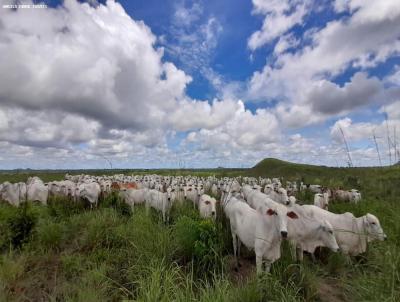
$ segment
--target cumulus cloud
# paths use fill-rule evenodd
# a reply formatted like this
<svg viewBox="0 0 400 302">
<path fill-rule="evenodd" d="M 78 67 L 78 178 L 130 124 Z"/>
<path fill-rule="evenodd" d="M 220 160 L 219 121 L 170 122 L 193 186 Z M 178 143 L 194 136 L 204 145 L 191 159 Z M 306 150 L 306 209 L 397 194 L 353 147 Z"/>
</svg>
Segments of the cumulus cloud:
<svg viewBox="0 0 400 302">
<path fill-rule="evenodd" d="M 196 128 L 212 129 L 221 125 L 228 121 L 237 111 L 242 109 L 244 105 L 241 101 L 235 101 L 227 99 L 222 101 L 214 100 L 212 104 L 205 102 L 201 102 L 188 100 L 180 102 L 174 112 L 172 112 L 168 118 L 171 124 L 174 125 L 174 129 L 181 131 L 185 131 Z"/>
<path fill-rule="evenodd" d="M 264 109 L 258 109 L 254 115 L 248 110 L 246 110 L 243 103 L 239 102 L 235 112 L 229 117 L 226 122 L 213 129 L 208 129 L 204 128 L 196 132 L 189 133 L 187 140 L 190 142 L 195 142 L 199 144 L 203 150 L 208 150 L 229 152 L 233 152 L 241 150 L 266 150 L 270 144 L 278 142 L 281 137 L 281 131 L 279 128 L 279 124 L 274 114 Z"/>
<path fill-rule="evenodd" d="M 255 50 L 268 43 L 286 32 L 296 25 L 302 23 L 304 17 L 308 11 L 308 1 L 300 0 L 293 1 L 285 0 L 278 1 L 274 0 L 253 0 L 254 12 L 252 13 L 265 15 L 265 16 L 261 30 L 254 32 L 249 39 L 248 45 L 251 50 Z"/>
<path fill-rule="evenodd" d="M 331 127 L 330 134 L 333 140 L 339 143 L 344 143 L 343 135 L 345 136 L 346 140 L 353 141 L 358 141 L 372 138 L 375 130 L 378 126 L 371 123 L 354 123 L 350 118 L 346 117 L 335 122 L 335 124 Z M 342 136 L 342 131 L 344 132 Z"/>
<path fill-rule="evenodd" d="M 300 41 L 293 36 L 291 33 L 280 37 L 274 48 L 274 53 L 275 55 L 279 55 L 287 50 L 295 47 L 299 45 Z"/>
<path fill-rule="evenodd" d="M 26 110 L 18 108 L 0 108 L 0 118 L 5 116 L 0 125 L 0 140 L 11 142 L 17 144 L 28 146 L 65 147 L 69 144 L 78 144 L 87 141 L 96 137 L 98 133 L 100 126 L 98 122 L 76 115 L 68 114 L 60 112 L 48 111 L 38 111 Z"/>
<path fill-rule="evenodd" d="M 163 49 L 155 46 L 157 39 L 143 22 L 137 21 L 128 16 L 120 4 L 113 1 L 93 6 L 70 0 L 58 7 L 41 10 L 1 10 L 0 51 L 8 55 L 0 57 L 0 68 L 8 73 L 0 73 L 0 143 L 8 149 L 3 155 L 2 166 L 8 160 L 14 160 L 24 167 L 36 157 L 46 161 L 46 165 L 52 167 L 58 162 L 60 166 L 76 165 L 104 161 L 103 157 L 122 164 L 129 160 L 143 164 L 156 166 L 157 160 L 167 163 L 175 161 L 178 153 L 182 156 L 194 155 L 184 150 L 170 150 L 167 139 L 172 139 L 176 131 L 195 131 L 187 139 L 206 147 L 206 142 L 220 142 L 220 138 L 224 139 L 239 152 L 239 148 L 250 149 L 276 141 L 280 133 L 275 115 L 262 109 L 253 113 L 245 109 L 243 102 L 232 99 L 214 100 L 210 102 L 190 99 L 184 91 L 192 78 L 171 63 L 163 60 Z M 212 17 L 198 29 L 201 35 L 192 40 L 190 36 L 183 37 L 189 45 L 195 41 L 200 43 L 199 57 L 210 51 L 217 43 L 216 36 L 221 29 L 217 20 Z M 186 11 L 178 11 L 174 18 L 182 24 L 197 22 L 196 17 L 186 21 Z M 201 13 L 201 7 L 193 6 L 189 9 Z M 15 160 L 20 154 L 25 154 L 24 161 Z"/>
<path fill-rule="evenodd" d="M 0 100 L 2 104 L 15 105 L 30 109 L 57 109 L 95 119 L 110 127 L 140 129 L 159 123 L 164 111 L 170 109 L 184 94 L 185 89 L 191 78 L 172 64 L 162 62 L 163 50 L 153 48 L 156 38 L 144 23 L 132 20 L 119 4 L 109 0 L 106 5 L 93 7 L 70 0 L 64 2 L 63 7 L 38 10 L 10 10 L 4 9 L 0 11 L 2 25 L 0 29 L 0 52 L 8 55 L 0 57 L 0 69 L 8 72 L 0 74 Z"/>
<path fill-rule="evenodd" d="M 400 120 L 400 100 L 398 100 L 384 107 L 381 107 L 380 112 L 387 114 L 389 120 Z"/>
<path fill-rule="evenodd" d="M 375 77 L 369 79 L 366 73 L 359 72 L 353 75 L 350 82 L 346 83 L 343 87 L 326 80 L 321 80 L 313 85 L 306 96 L 306 102 L 310 103 L 314 112 L 317 112 L 330 115 L 351 111 L 350 110 L 366 105 L 370 105 L 377 101 L 383 99 L 383 86 L 379 79 Z"/>
<path fill-rule="evenodd" d="M 315 29 L 308 33 L 309 44 L 293 52 L 282 52 L 273 63 L 269 63 L 260 71 L 255 72 L 249 82 L 249 95 L 254 101 L 261 100 L 278 100 L 297 105 L 312 103 L 313 111 L 336 114 L 362 105 L 362 103 L 372 102 L 377 95 L 379 87 L 377 80 L 362 73 L 354 75 L 350 83 L 341 88 L 331 80 L 351 67 L 358 68 L 362 70 L 372 67 L 399 53 L 400 49 L 400 7 L 397 0 L 390 0 L 386 1 L 348 1 L 339 8 L 348 11 L 350 16 L 329 22 L 320 29 Z M 374 95 L 363 100 L 363 89 L 368 91 Z M 324 90 L 331 93 L 335 96 L 330 99 L 329 95 L 324 95 Z"/>
<path fill-rule="evenodd" d="M 363 148 L 366 153 L 368 148 L 374 150 L 374 159 L 377 160 L 377 150 L 375 149 L 375 139 L 380 150 L 381 157 L 385 162 L 389 162 L 391 156 L 396 157 L 400 158 L 400 153 L 398 147 L 397 147 L 400 142 L 398 132 L 400 128 L 400 119 L 390 119 L 379 122 L 353 122 L 351 118 L 346 117 L 337 121 L 330 129 L 330 133 L 332 140 L 338 144 L 344 144 L 343 134 L 349 144 L 357 146 L 357 144 L 363 144 L 371 147 L 358 148 L 360 154 Z M 394 155 L 396 150 L 399 154 Z"/>
<path fill-rule="evenodd" d="M 284 126 L 291 128 L 300 128 L 308 125 L 322 122 L 327 117 L 322 114 L 314 114 L 311 107 L 307 105 L 288 105 L 284 103 L 276 105 L 275 111 L 277 115 L 282 122 Z"/>
<path fill-rule="evenodd" d="M 108 167 L 110 162 L 116 167 L 175 167 L 183 161 L 189 166 L 215 166 L 217 162 L 224 166 L 253 165 L 261 158 L 269 156 L 304 162 L 323 163 L 344 154 L 337 132 L 339 125 L 348 133 L 350 142 L 364 141 L 372 130 L 382 136 L 386 128 L 382 121 L 357 123 L 344 115 L 371 104 L 382 106 L 380 95 L 384 91 L 387 99 L 381 110 L 387 112 L 389 129 L 400 128 L 398 68 L 382 81 L 367 74 L 367 70 L 400 51 L 398 25 L 400 13 L 390 0 L 384 3 L 364 1 L 336 1 L 335 10 L 348 13 L 342 19 L 329 22 L 325 27 L 309 30 L 301 38 L 291 32 L 294 27 L 302 24 L 311 7 L 308 1 L 270 1 L 254 0 L 254 13 L 264 15 L 264 26 L 250 37 L 248 47 L 252 50 L 275 41 L 273 62 L 254 74 L 249 83 L 249 95 L 243 94 L 246 83 L 227 81 L 212 68 L 211 60 L 224 28 L 215 16 L 206 15 L 201 2 L 180 2 L 173 16 L 171 33 L 157 38 L 144 22 L 132 19 L 116 1 L 90 4 L 67 0 L 61 6 L 40 10 L 0 10 L 0 52 L 5 55 L 0 57 L 0 78 L 0 166 L 4 168 L 26 167 L 83 168 L 98 166 Z M 221 93 L 213 101 L 190 99 L 185 90 L 198 71 Z M 343 117 L 329 129 L 325 129 L 326 135 L 316 139 L 288 131 L 286 127 L 299 128 L 324 121 L 331 116 Z M 248 110 L 237 94 L 256 100 L 272 100 L 274 105 L 265 109 Z M 338 85 L 332 79 L 350 66 L 359 70 L 346 84 Z M 353 152 L 372 156 L 371 150 L 355 148 Z M 179 64 L 180 68 L 165 59 L 164 51 Z M 367 33 L 370 39 L 359 37 Z"/>
</svg>

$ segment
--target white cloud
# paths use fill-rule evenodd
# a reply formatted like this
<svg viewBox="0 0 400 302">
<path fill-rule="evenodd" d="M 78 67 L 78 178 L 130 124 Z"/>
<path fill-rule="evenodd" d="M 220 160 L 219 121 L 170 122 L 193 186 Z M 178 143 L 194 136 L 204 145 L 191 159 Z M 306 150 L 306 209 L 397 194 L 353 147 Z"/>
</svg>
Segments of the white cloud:
<svg viewBox="0 0 400 302">
<path fill-rule="evenodd" d="M 174 129 L 181 131 L 185 131 L 198 128 L 212 129 L 222 125 L 230 119 L 238 110 L 242 110 L 244 105 L 241 101 L 225 100 L 222 101 L 214 100 L 212 104 L 206 102 L 192 101 L 189 100 L 180 102 L 174 112 L 172 112 L 168 118 Z"/>
<path fill-rule="evenodd" d="M 174 22 L 178 25 L 183 26 L 187 26 L 194 22 L 198 20 L 203 12 L 203 5 L 199 2 L 194 2 L 191 7 L 185 7 L 185 2 L 183 1 L 178 5 L 176 5 L 174 17 Z"/>
<path fill-rule="evenodd" d="M 259 108 L 254 114 L 244 108 L 243 103 L 239 103 L 240 105 L 233 114 L 230 115 L 229 119 L 218 127 L 211 129 L 204 128 L 196 132 L 189 133 L 187 141 L 199 143 L 202 150 L 209 150 L 217 152 L 236 152 L 241 151 L 241 153 L 248 151 L 266 150 L 270 144 L 278 142 L 281 138 L 282 133 L 275 115 L 268 111 Z"/>
<path fill-rule="evenodd" d="M 65 147 L 71 144 L 78 144 L 84 142 L 97 136 L 100 126 L 98 122 L 81 117 L 81 116 L 52 111 L 36 111 L 13 108 L 0 108 L 0 116 L 6 116 L 5 121 L 0 129 L 0 141 L 6 141 L 29 146 L 42 146 Z"/>
<path fill-rule="evenodd" d="M 398 100 L 380 109 L 380 112 L 385 112 L 383 113 L 387 114 L 389 120 L 400 120 L 400 100 Z"/>
<path fill-rule="evenodd" d="M 349 141 L 358 141 L 367 139 L 371 139 L 378 125 L 375 125 L 371 123 L 353 123 L 350 118 L 346 117 L 337 121 L 331 128 L 330 134 L 333 140 L 339 143 L 344 143 L 343 135 Z M 342 131 L 344 132 L 342 136 Z"/>
<path fill-rule="evenodd" d="M 332 163 L 332 156 L 339 158 L 344 154 L 337 131 L 339 124 L 349 133 L 348 140 L 355 143 L 367 139 L 373 129 L 382 137 L 386 128 L 383 122 L 354 123 L 350 118 L 341 118 L 330 130 L 333 146 L 329 142 L 329 130 L 325 128 L 326 136 L 312 139 L 299 134 L 287 134 L 287 127 L 296 128 L 323 122 L 329 117 L 340 116 L 371 104 L 380 104 L 380 95 L 385 84 L 388 105 L 383 108 L 388 112 L 389 128 L 400 127 L 398 69 L 382 81 L 368 75 L 365 69 L 378 64 L 394 54 L 400 48 L 396 40 L 399 36 L 398 24 L 400 13 L 390 0 L 383 4 L 355 1 L 338 4 L 336 9 L 349 12 L 351 16 L 328 23 L 325 28 L 310 30 L 301 39 L 290 32 L 293 26 L 301 25 L 309 9 L 308 1 L 254 1 L 254 13 L 265 15 L 264 27 L 253 35 L 254 49 L 276 40 L 274 63 L 255 73 L 250 82 L 250 95 L 255 99 L 279 101 L 275 107 L 251 111 L 236 97 L 242 94 L 246 83 L 228 82 L 212 68 L 211 60 L 223 30 L 218 18 L 205 15 L 201 1 L 188 6 L 181 2 L 173 18 L 173 42 L 168 34 L 157 38 L 146 24 L 132 19 L 119 4 L 113 1 L 92 6 L 69 0 L 63 6 L 41 10 L 0 10 L 0 51 L 8 56 L 0 56 L 0 69 L 8 71 L 0 74 L 0 166 L 5 168 L 26 167 L 43 167 L 86 168 L 98 165 L 108 167 L 108 160 L 116 167 L 169 167 L 183 161 L 193 166 L 215 166 L 217 162 L 227 166 L 252 165 L 261 158 L 269 156 L 303 162 Z M 220 97 L 211 101 L 193 100 L 186 95 L 186 88 L 192 79 L 188 74 L 197 69 L 218 91 Z M 362 70 L 341 87 L 330 80 L 350 66 L 356 66 Z M 156 47 L 157 43 L 165 44 L 165 50 L 176 56 L 187 73 L 164 59 L 164 48 Z M 374 156 L 370 148 L 354 148 L 354 154 L 365 154 L 366 158 Z M 295 51 L 300 44 L 307 45 L 303 49 Z M 180 145 L 183 132 L 188 134 Z M 365 39 L 366 32 L 371 38 Z"/>
<path fill-rule="evenodd" d="M 284 34 L 294 26 L 298 24 L 302 24 L 304 16 L 308 13 L 308 1 L 294 0 L 296 1 L 280 0 L 253 0 L 254 9 L 254 13 L 266 15 L 263 22 L 262 29 L 253 33 L 249 39 L 248 44 L 249 48 L 253 51 L 270 42 L 281 35 Z"/>
<path fill-rule="evenodd" d="M 70 0 L 65 2 L 63 8 L 36 10 L 19 10 L 15 11 L 4 9 L 0 11 L 2 25 L 0 29 L 0 52 L 8 55 L 0 57 L 0 69 L 8 72 L 0 74 L 0 101 L 4 104 L 39 110 L 44 108 L 61 110 L 91 118 L 111 127 L 141 129 L 157 124 L 164 111 L 174 106 L 175 102 L 184 96 L 186 84 L 190 82 L 190 77 L 170 63 L 161 62 L 163 53 L 162 49 L 154 49 L 156 38 L 144 23 L 132 20 L 118 3 L 109 0 L 106 5 L 100 5 L 96 8 Z"/>
<path fill-rule="evenodd" d="M 327 117 L 322 114 L 314 114 L 311 107 L 307 105 L 289 105 L 282 103 L 276 106 L 275 110 L 277 115 L 282 122 L 285 127 L 294 128 L 300 128 L 308 125 L 322 122 Z"/>
<path fill-rule="evenodd" d="M 299 45 L 300 41 L 293 36 L 293 34 L 286 34 L 288 35 L 281 36 L 276 44 L 274 48 L 274 53 L 275 55 L 279 55 L 286 51 L 287 50 L 295 47 Z"/>
<path fill-rule="evenodd" d="M 254 101 L 276 100 L 280 101 L 281 113 L 283 108 L 307 106 L 312 108 L 298 110 L 309 112 L 312 120 L 314 113 L 323 113 L 324 119 L 365 106 L 377 101 L 382 84 L 375 77 L 368 77 L 364 70 L 385 61 L 390 57 L 400 53 L 400 7 L 397 0 L 385 1 L 349 1 L 339 7 L 350 11 L 350 16 L 329 22 L 320 29 L 315 29 L 305 34 L 311 42 L 295 52 L 282 52 L 273 63 L 269 63 L 260 71 L 256 71 L 249 82 L 249 97 Z M 341 88 L 331 80 L 353 66 L 361 69 L 361 73 L 355 74 L 349 82 Z M 397 90 L 388 91 L 387 98 L 391 99 L 400 94 Z M 289 112 L 294 110 L 290 109 L 285 111 Z"/>
</svg>

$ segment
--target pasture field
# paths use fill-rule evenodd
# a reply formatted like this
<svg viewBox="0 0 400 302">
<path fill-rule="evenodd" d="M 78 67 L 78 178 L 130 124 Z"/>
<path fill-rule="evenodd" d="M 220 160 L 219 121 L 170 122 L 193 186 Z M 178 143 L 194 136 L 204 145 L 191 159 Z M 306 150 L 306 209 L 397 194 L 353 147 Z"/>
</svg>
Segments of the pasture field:
<svg viewBox="0 0 400 302">
<path fill-rule="evenodd" d="M 348 211 L 358 216 L 371 212 L 379 218 L 388 240 L 370 244 L 366 253 L 348 261 L 343 255 L 324 250 L 320 250 L 315 261 L 307 256 L 301 264 L 292 260 L 287 245 L 283 243 L 283 257 L 274 263 L 270 275 L 255 277 L 255 262 L 253 253 L 243 249 L 239 272 L 233 271 L 232 242 L 228 223 L 219 208 L 216 222 L 201 219 L 191 203 L 181 206 L 174 205 L 169 225 L 163 223 L 160 215 L 154 211 L 148 217 L 143 207 L 135 207 L 134 213 L 113 194 L 102 201 L 97 209 L 91 210 L 82 204 L 72 204 L 66 200 L 52 199 L 47 207 L 32 203 L 17 209 L 5 204 L 0 204 L 0 301 L 239 301 L 400 301 L 400 166 L 381 168 L 333 168 L 294 164 L 267 158 L 251 169 L 179 170 L 111 170 L 77 171 L 95 175 L 125 173 L 133 174 L 154 173 L 167 175 L 264 176 L 283 177 L 288 180 L 302 180 L 307 183 L 323 184 L 331 187 L 356 188 L 362 192 L 363 200 L 359 204 L 333 203 L 329 209 L 339 214 Z M 62 179 L 66 171 L 34 171 L 14 173 L 6 171 L 0 173 L 0 181 L 25 181 L 29 175 L 37 175 L 45 181 Z M 310 204 L 313 196 L 309 193 L 301 193 L 297 199 Z"/>
</svg>

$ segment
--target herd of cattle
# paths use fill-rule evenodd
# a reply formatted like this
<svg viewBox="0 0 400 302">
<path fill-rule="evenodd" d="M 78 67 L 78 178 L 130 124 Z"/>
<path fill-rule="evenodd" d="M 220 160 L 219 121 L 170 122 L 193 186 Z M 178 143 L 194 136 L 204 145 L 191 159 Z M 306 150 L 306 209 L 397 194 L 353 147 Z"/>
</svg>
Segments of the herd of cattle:
<svg viewBox="0 0 400 302">
<path fill-rule="evenodd" d="M 95 207 L 99 201 L 114 192 L 133 209 L 137 204 L 144 204 L 147 210 L 154 208 L 162 213 L 163 221 L 168 221 L 171 207 L 175 203 L 191 202 L 199 211 L 200 217 L 216 219 L 218 204 L 222 207 L 223 212 L 230 222 L 235 258 L 237 262 L 241 244 L 255 251 L 257 272 L 269 271 L 270 265 L 280 257 L 282 239 L 288 240 L 292 248 L 293 257 L 302 259 L 304 251 L 313 254 L 317 247 L 326 247 L 336 252 L 340 251 L 346 255 L 357 255 L 366 251 L 367 243 L 374 240 L 385 240 L 386 236 L 377 217 L 369 213 L 357 218 L 352 213 L 336 214 L 329 211 L 329 201 L 336 200 L 358 203 L 361 199 L 361 193 L 356 190 L 334 190 L 320 186 L 287 181 L 284 187 L 281 179 L 258 178 L 250 177 L 225 178 L 219 179 L 211 176 L 206 178 L 187 176 L 161 176 L 157 175 L 133 176 L 118 175 L 110 176 L 66 175 L 65 180 L 45 183 L 38 177 L 30 177 L 27 182 L 12 183 L 6 182 L 0 185 L 0 200 L 15 206 L 27 201 L 37 201 L 45 205 L 50 197 L 55 196 L 63 197 L 75 202 L 83 200 L 89 202 L 91 207 Z M 314 194 L 314 205 L 301 205 L 295 196 L 297 192 L 307 190 Z"/>
</svg>

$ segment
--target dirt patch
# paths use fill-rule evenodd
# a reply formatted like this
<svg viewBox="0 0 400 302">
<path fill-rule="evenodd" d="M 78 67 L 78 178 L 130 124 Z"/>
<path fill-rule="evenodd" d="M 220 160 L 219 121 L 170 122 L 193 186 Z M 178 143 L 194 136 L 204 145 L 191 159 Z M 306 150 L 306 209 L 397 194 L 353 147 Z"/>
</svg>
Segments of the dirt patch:
<svg viewBox="0 0 400 302">
<path fill-rule="evenodd" d="M 58 255 L 50 255 L 45 257 L 33 256 L 27 263 L 23 276 L 14 283 L 8 287 L 8 291 L 18 300 L 25 301 L 46 301 L 48 295 L 53 293 L 56 289 L 59 282 L 60 269 L 61 263 Z"/>
<path fill-rule="evenodd" d="M 347 301 L 343 288 L 341 287 L 338 280 L 330 278 L 326 278 L 322 279 L 322 278 L 318 280 L 317 292 L 321 302 L 340 302 Z"/>
<path fill-rule="evenodd" d="M 229 256 L 228 261 L 228 265 L 229 279 L 236 285 L 241 285 L 245 283 L 256 273 L 256 269 L 255 265 L 254 260 L 246 258 L 239 258 L 240 267 L 236 268 L 236 264 L 233 256 Z"/>
</svg>

